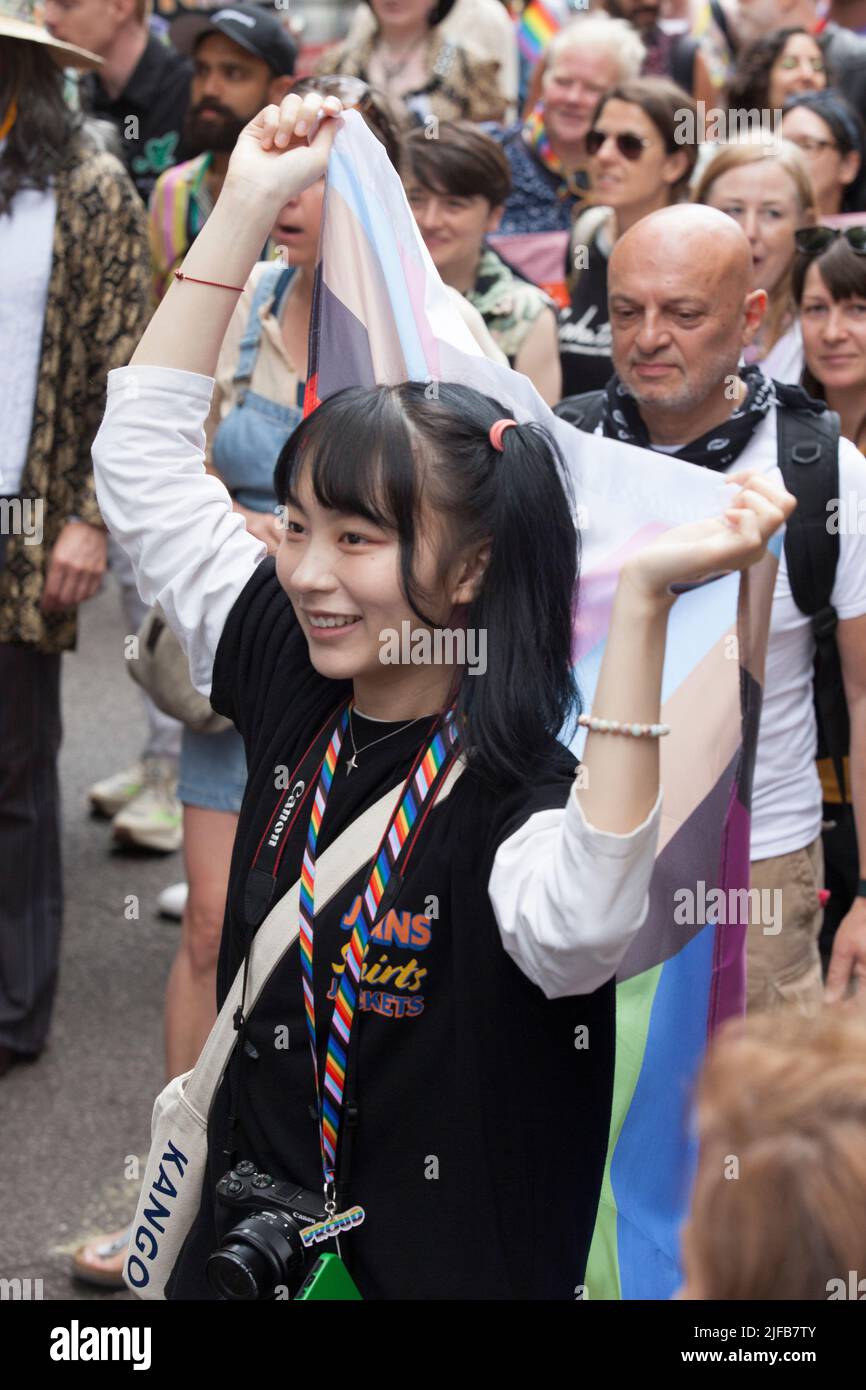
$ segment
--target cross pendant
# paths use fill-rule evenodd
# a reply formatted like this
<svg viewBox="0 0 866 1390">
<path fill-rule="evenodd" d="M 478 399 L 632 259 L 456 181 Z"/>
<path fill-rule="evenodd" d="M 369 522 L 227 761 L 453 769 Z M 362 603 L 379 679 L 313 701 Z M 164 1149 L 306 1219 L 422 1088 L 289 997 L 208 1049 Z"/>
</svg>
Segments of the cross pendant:
<svg viewBox="0 0 866 1390">
<path fill-rule="evenodd" d="M 347 776 L 357 767 L 356 759 L 357 755 L 353 753 L 352 757 L 346 762 Z"/>
</svg>

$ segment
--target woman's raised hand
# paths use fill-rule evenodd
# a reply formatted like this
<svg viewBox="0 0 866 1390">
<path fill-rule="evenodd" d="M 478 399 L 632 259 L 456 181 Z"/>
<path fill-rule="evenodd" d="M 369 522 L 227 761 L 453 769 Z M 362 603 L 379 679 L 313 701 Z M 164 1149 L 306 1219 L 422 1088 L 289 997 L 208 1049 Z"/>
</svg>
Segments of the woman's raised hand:
<svg viewBox="0 0 866 1390">
<path fill-rule="evenodd" d="M 643 549 L 623 567 L 623 578 L 643 595 L 654 600 L 672 600 L 671 586 L 695 584 L 718 575 L 747 568 L 762 558 L 770 538 L 794 511 L 797 499 L 762 475 L 740 473 L 727 479 L 740 488 L 726 511 L 717 517 L 673 528 Z"/>
<path fill-rule="evenodd" d="M 289 95 L 279 104 L 265 107 L 241 132 L 229 163 L 227 181 L 252 185 L 258 192 L 273 198 L 275 209 L 313 184 L 324 174 L 337 127 L 335 119 L 343 114 L 343 106 L 339 98 L 311 92 L 305 96 Z"/>
</svg>

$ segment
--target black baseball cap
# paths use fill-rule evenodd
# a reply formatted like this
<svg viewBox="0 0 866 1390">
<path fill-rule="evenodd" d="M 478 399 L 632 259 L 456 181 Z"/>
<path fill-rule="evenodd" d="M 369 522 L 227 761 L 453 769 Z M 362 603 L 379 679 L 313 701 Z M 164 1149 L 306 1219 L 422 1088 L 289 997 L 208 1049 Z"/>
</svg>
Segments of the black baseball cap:
<svg viewBox="0 0 866 1390">
<path fill-rule="evenodd" d="M 295 45 L 272 11 L 253 4 L 238 3 L 206 11 L 188 12 L 177 17 L 169 26 L 169 33 L 172 44 L 181 53 L 191 56 L 202 37 L 211 32 L 219 32 L 267 64 L 276 76 L 290 76 L 294 74 L 297 53 Z"/>
</svg>

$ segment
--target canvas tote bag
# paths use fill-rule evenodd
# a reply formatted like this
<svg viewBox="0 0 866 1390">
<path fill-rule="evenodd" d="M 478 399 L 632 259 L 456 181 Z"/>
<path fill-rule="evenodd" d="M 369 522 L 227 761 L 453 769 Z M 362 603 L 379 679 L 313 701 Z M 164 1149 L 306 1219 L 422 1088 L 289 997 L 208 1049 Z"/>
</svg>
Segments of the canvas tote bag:
<svg viewBox="0 0 866 1390">
<path fill-rule="evenodd" d="M 241 1001 L 243 970 L 241 966 L 194 1068 L 169 1082 L 155 1101 L 151 1129 L 152 1140 L 124 1267 L 124 1281 L 143 1300 L 165 1300 L 165 1288 L 200 1205 L 207 1160 L 207 1117 L 237 1039 L 233 1016 Z M 316 910 L 332 898 L 375 854 L 398 805 L 403 788 L 401 783 L 368 808 L 316 861 Z M 299 880 L 276 904 L 256 932 L 250 953 L 245 1010 L 248 1016 L 269 977 L 298 934 Z M 459 758 L 442 784 L 436 803 L 447 797 L 464 767 Z"/>
</svg>

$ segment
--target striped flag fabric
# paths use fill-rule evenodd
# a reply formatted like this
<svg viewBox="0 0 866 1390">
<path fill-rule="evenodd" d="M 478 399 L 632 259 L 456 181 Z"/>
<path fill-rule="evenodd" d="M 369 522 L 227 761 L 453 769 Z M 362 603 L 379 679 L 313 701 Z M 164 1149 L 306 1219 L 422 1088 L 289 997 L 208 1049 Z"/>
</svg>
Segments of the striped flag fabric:
<svg viewBox="0 0 866 1390">
<path fill-rule="evenodd" d="M 550 40 L 561 26 L 561 20 L 543 0 L 530 0 L 523 10 L 517 23 L 516 34 L 519 51 L 526 60 L 533 64 L 541 58 Z"/>
<path fill-rule="evenodd" d="M 661 719 L 673 729 L 660 748 L 664 813 L 647 919 L 618 971 L 614 1110 L 602 1196 L 586 1279 L 586 1298 L 666 1299 L 679 1285 L 679 1230 L 686 1208 L 696 1158 L 689 1127 L 689 1097 L 709 1038 L 723 1020 L 743 1010 L 745 935 L 743 893 L 749 885 L 749 803 L 770 609 L 781 535 L 764 560 L 745 575 L 725 577 L 685 593 L 672 609 L 664 670 Z M 397 174 L 359 114 L 349 111 L 337 135 L 328 166 L 322 236 L 314 296 L 310 367 L 304 413 L 343 387 L 405 381 L 459 381 L 494 397 L 517 421 L 538 420 L 552 432 L 562 450 L 578 506 L 582 561 L 574 655 L 585 708 L 591 709 L 619 569 L 628 556 L 667 528 L 721 512 L 730 493 L 719 475 L 670 457 L 579 432 L 553 415 L 526 377 L 485 358 L 456 312 L 418 232 Z M 582 730 L 572 741 L 578 756 L 585 736 Z"/>
</svg>

